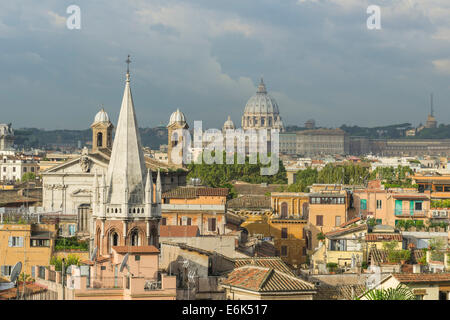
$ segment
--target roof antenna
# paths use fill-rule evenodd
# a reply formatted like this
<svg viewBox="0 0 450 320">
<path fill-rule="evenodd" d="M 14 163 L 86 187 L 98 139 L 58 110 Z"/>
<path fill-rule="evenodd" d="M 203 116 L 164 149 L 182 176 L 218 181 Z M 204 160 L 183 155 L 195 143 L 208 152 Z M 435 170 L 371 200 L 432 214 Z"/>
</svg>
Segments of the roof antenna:
<svg viewBox="0 0 450 320">
<path fill-rule="evenodd" d="M 129 255 L 129 253 L 126 253 L 120 266 L 120 272 L 124 272 L 123 271 L 126 266 L 128 273 L 129 276 L 131 274 L 130 271 L 129 267 L 127 263 Z"/>
</svg>

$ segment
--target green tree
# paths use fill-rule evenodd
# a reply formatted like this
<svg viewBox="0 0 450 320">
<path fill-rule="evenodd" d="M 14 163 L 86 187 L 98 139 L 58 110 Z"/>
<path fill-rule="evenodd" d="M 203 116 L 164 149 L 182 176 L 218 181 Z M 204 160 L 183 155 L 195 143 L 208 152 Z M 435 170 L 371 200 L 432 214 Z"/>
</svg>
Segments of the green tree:
<svg viewBox="0 0 450 320">
<path fill-rule="evenodd" d="M 415 296 L 413 292 L 406 286 L 400 283 L 396 288 L 380 289 L 373 289 L 368 291 L 360 298 L 356 298 L 356 300 L 362 300 L 362 298 L 366 298 L 368 300 L 415 300 Z"/>
<path fill-rule="evenodd" d="M 32 181 L 36 180 L 36 176 L 35 173 L 31 172 L 27 172 L 22 175 L 21 181 L 24 182 L 28 181 Z"/>
</svg>

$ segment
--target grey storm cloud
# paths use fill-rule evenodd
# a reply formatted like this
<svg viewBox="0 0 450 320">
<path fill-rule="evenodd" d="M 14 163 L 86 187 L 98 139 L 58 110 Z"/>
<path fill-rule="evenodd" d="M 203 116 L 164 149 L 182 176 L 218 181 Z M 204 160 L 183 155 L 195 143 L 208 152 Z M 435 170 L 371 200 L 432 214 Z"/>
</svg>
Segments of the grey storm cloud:
<svg viewBox="0 0 450 320">
<path fill-rule="evenodd" d="M 0 65 L 3 72 L 0 81 L 2 108 L 1 122 L 12 122 L 14 127 L 62 128 L 75 129 L 88 128 L 101 105 L 105 108 L 113 120 L 117 119 L 123 91 L 126 55 L 131 54 L 132 88 L 140 127 L 167 124 L 170 113 L 178 108 L 186 114 L 188 121 L 204 120 L 204 127 L 221 127 L 228 114 L 238 125 L 246 102 L 255 91 L 259 78 L 263 76 L 269 91 L 278 101 L 282 118 L 287 125 L 302 124 L 306 119 L 314 118 L 318 125 L 333 127 L 346 123 L 371 126 L 404 122 L 416 124 L 424 121 L 429 109 L 429 93 L 434 92 L 436 116 L 439 122 L 450 123 L 448 110 L 450 99 L 450 2 L 446 0 L 305 0 L 289 1 L 267 0 L 127 1 L 111 0 L 105 1 L 18 0 L 0 2 Z M 73 3 L 81 7 L 81 30 L 69 30 L 66 26 L 66 8 Z M 381 30 L 368 30 L 366 26 L 366 8 L 372 4 L 381 6 Z"/>
</svg>

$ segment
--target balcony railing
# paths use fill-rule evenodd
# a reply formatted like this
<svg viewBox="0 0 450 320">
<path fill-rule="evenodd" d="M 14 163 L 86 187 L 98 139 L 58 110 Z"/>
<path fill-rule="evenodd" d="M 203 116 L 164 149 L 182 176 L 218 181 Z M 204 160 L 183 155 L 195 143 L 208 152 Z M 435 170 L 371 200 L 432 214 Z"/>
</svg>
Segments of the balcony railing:
<svg viewBox="0 0 450 320">
<path fill-rule="evenodd" d="M 427 215 L 427 210 L 411 210 L 395 209 L 394 214 L 399 217 L 426 217 Z"/>
<path fill-rule="evenodd" d="M 116 288 L 120 289 L 123 288 L 123 278 L 121 277 L 98 277 L 92 280 L 93 285 L 93 289 L 102 289 L 106 288 L 109 289 Z"/>
</svg>

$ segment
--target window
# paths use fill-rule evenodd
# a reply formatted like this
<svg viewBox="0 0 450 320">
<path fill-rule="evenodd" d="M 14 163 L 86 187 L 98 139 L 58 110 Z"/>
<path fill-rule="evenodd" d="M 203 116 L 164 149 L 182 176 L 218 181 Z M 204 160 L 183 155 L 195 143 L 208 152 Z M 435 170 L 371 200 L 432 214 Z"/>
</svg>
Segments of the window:
<svg viewBox="0 0 450 320">
<path fill-rule="evenodd" d="M 186 225 L 190 226 L 192 224 L 192 220 L 189 216 L 186 221 Z"/>
<path fill-rule="evenodd" d="M 338 240 L 330 240 L 329 245 L 329 250 L 332 251 L 346 251 L 347 248 L 346 247 L 347 243 L 345 239 L 342 239 Z"/>
<path fill-rule="evenodd" d="M 16 167 L 13 167 L 13 172 L 16 172 Z"/>
<path fill-rule="evenodd" d="M 287 246 L 281 246 L 281 255 L 282 257 L 286 257 L 288 254 L 288 250 Z"/>
<path fill-rule="evenodd" d="M 377 207 L 375 208 L 379 209 L 382 209 L 382 200 L 378 200 L 376 201 Z"/>
<path fill-rule="evenodd" d="M 50 240 L 48 239 L 32 239 L 31 242 L 31 247 L 50 247 Z"/>
<path fill-rule="evenodd" d="M 136 230 L 131 233 L 131 246 L 138 246 L 139 244 L 139 238 L 138 233 Z"/>
<path fill-rule="evenodd" d="M 167 225 L 167 218 L 162 218 L 161 224 L 163 225 Z"/>
<path fill-rule="evenodd" d="M 76 225 L 74 224 L 70 224 L 68 227 L 68 231 L 70 236 L 74 236 L 76 232 Z"/>
<path fill-rule="evenodd" d="M 422 209 L 422 202 L 420 201 L 416 201 L 415 203 L 415 207 L 414 207 L 416 211 L 421 211 Z"/>
<path fill-rule="evenodd" d="M 3 276 L 10 276 L 12 269 L 13 266 L 7 265 L 2 265 L 0 269 L 2 277 Z"/>
<path fill-rule="evenodd" d="M 382 223 L 382 219 L 376 219 L 376 223 L 377 225 L 381 225 Z"/>
<path fill-rule="evenodd" d="M 284 201 L 281 205 L 281 217 L 282 219 L 286 219 L 288 216 L 288 204 L 285 202 Z"/>
<path fill-rule="evenodd" d="M 119 238 L 118 240 L 118 235 L 117 233 L 113 233 L 112 236 L 112 246 L 118 246 Z"/>
<path fill-rule="evenodd" d="M 317 215 L 316 218 L 316 226 L 323 226 L 323 215 Z"/>
<path fill-rule="evenodd" d="M 282 228 L 281 231 L 281 238 L 283 239 L 287 239 L 288 237 L 288 232 L 287 228 Z"/>
<path fill-rule="evenodd" d="M 214 231 L 212 232 L 216 231 L 216 218 L 208 218 L 208 231 Z"/>
<path fill-rule="evenodd" d="M 9 239 L 9 247 L 23 247 L 23 237 L 14 237 L 10 236 Z"/>
<path fill-rule="evenodd" d="M 27 168 L 25 167 L 23 167 L 23 172 L 26 173 L 27 172 Z"/>
<path fill-rule="evenodd" d="M 335 226 L 340 226 L 341 224 L 341 216 L 335 216 Z"/>
<path fill-rule="evenodd" d="M 98 132 L 97 135 L 97 147 L 102 147 L 103 137 L 103 136 L 102 132 Z"/>
<path fill-rule="evenodd" d="M 6 167 L 3 167 L 3 172 L 6 172 Z"/>
<path fill-rule="evenodd" d="M 36 168 L 32 167 L 31 168 L 31 172 L 32 172 L 36 171 L 34 169 Z"/>
<path fill-rule="evenodd" d="M 140 261 L 140 255 L 135 255 L 135 261 Z"/>
</svg>

